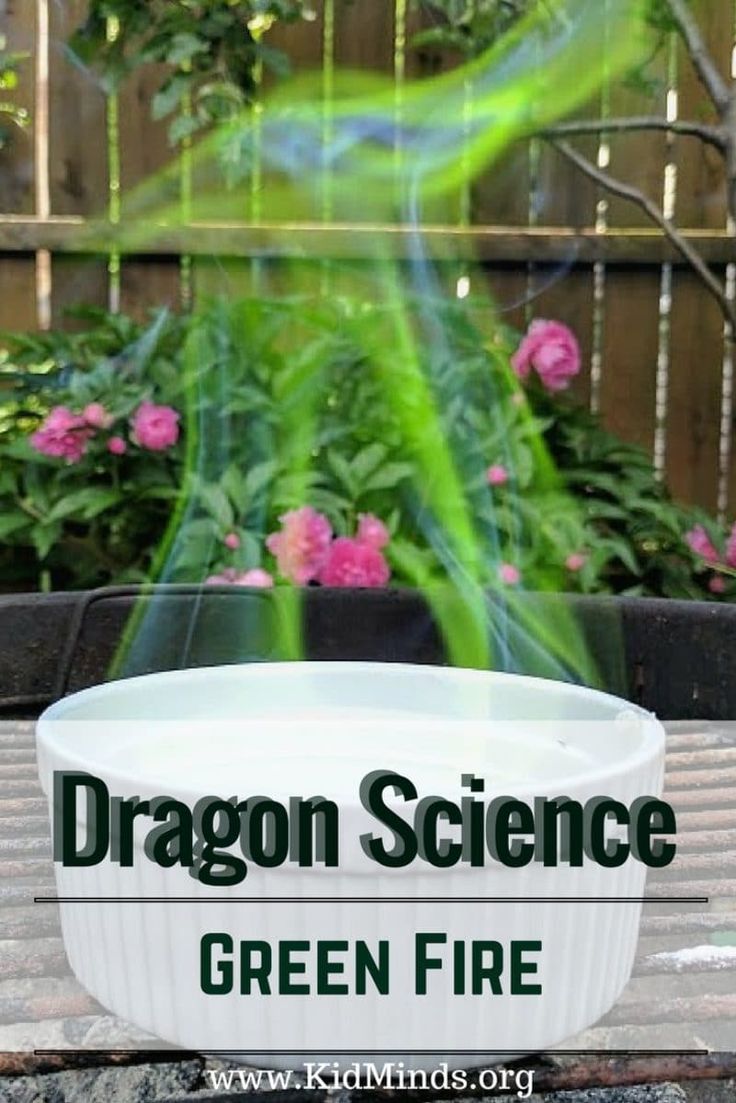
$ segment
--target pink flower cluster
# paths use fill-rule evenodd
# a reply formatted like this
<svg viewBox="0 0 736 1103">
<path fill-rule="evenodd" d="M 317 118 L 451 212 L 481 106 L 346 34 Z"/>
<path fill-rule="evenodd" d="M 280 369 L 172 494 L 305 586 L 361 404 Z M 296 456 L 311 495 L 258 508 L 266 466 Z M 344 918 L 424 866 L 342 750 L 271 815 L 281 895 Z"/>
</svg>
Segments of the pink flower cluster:
<svg viewBox="0 0 736 1103">
<path fill-rule="evenodd" d="M 75 414 L 65 406 L 58 406 L 51 410 L 41 427 L 30 438 L 30 444 L 38 452 L 49 457 L 64 459 L 70 464 L 79 462 L 85 454 L 89 440 L 94 434 L 94 429 L 88 425 L 83 415 Z"/>
<path fill-rule="evenodd" d="M 87 405 L 78 415 L 65 406 L 54 407 L 36 432 L 30 436 L 30 445 L 40 454 L 65 460 L 70 464 L 79 463 L 86 453 L 89 442 L 101 432 L 106 432 L 114 425 L 115 418 L 101 403 L 95 402 Z M 180 415 L 173 408 L 145 401 L 139 406 L 130 421 L 131 439 L 140 447 L 149 451 L 165 451 L 178 442 Z M 127 452 L 128 444 L 122 435 L 112 435 L 107 438 L 105 446 L 110 454 L 120 456 Z"/>
<path fill-rule="evenodd" d="M 725 554 L 721 555 L 703 526 L 697 525 L 685 535 L 685 540 L 691 550 L 709 566 L 717 569 L 725 567 L 736 571 L 736 523 L 734 523 L 726 543 Z M 726 589 L 726 581 L 721 574 L 716 573 L 711 578 L 708 585 L 709 590 L 714 594 L 719 595 L 724 593 Z"/>
<path fill-rule="evenodd" d="M 266 537 L 266 546 L 276 559 L 280 575 L 299 586 L 314 582 L 331 587 L 383 587 L 388 583 L 391 572 L 382 552 L 390 538 L 386 526 L 372 514 L 360 514 L 357 534 L 353 537 L 333 537 L 332 528 L 327 518 L 308 505 L 291 511 L 281 517 L 281 530 Z"/>
<path fill-rule="evenodd" d="M 530 326 L 517 351 L 512 357 L 512 365 L 519 379 L 527 380 L 533 368 L 545 389 L 550 392 L 559 392 L 568 388 L 572 379 L 579 374 L 581 367 L 581 356 L 579 344 L 573 332 L 565 325 L 557 321 L 536 320 Z"/>
<path fill-rule="evenodd" d="M 688 545 L 695 554 L 701 558 L 708 564 L 714 565 L 720 562 L 720 555 L 706 531 L 702 525 L 697 525 L 685 535 L 685 539 Z"/>
</svg>

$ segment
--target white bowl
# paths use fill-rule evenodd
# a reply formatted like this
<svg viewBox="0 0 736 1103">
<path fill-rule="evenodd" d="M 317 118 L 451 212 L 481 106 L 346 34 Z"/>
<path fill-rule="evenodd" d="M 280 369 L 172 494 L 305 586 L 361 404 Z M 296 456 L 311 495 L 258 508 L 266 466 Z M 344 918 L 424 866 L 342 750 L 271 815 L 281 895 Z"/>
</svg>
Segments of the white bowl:
<svg viewBox="0 0 736 1103">
<path fill-rule="evenodd" d="M 420 795 L 469 796 L 460 776 L 471 773 L 487 779 L 483 801 L 505 793 L 523 800 L 564 795 L 582 803 L 602 794 L 626 803 L 661 792 L 665 734 L 655 718 L 623 701 L 585 688 L 517 676 L 447 668 L 345 662 L 229 666 L 149 675 L 96 687 L 60 701 L 40 718 L 37 733 L 40 776 L 50 796 L 53 771 L 84 771 L 104 780 L 112 797 L 171 795 L 191 805 L 204 796 L 322 796 L 336 800 L 340 810 L 340 867 L 303 868 L 289 862 L 270 870 L 250 865 L 242 885 L 210 888 L 179 867 L 164 869 L 145 858 L 142 847 L 145 820 L 138 818 L 134 867 L 125 869 L 107 859 L 93 867 L 55 866 L 59 896 L 107 898 L 108 902 L 64 903 L 61 908 L 65 944 L 72 968 L 86 988 L 113 1012 L 164 1039 L 191 1049 L 248 1052 L 247 1062 L 288 1068 L 319 1057 L 344 1066 L 370 1052 L 428 1067 L 446 1060 L 453 1068 L 554 1046 L 593 1023 L 613 1005 L 631 975 L 646 869 L 633 859 L 613 870 L 595 865 L 507 868 L 496 863 L 438 869 L 418 859 L 405 869 L 384 869 L 368 859 L 357 840 L 373 822 L 357 798 L 360 779 L 375 769 L 393 769 L 413 780 Z M 391 985 L 389 994 L 267 995 L 205 995 L 200 988 L 200 940 L 208 931 L 272 943 L 288 939 L 390 941 Z M 541 995 L 454 995 L 449 948 L 426 996 L 414 994 L 413 943 L 418 931 L 447 933 L 449 942 L 539 940 Z M 313 956 L 309 953 L 306 978 L 314 987 Z"/>
</svg>

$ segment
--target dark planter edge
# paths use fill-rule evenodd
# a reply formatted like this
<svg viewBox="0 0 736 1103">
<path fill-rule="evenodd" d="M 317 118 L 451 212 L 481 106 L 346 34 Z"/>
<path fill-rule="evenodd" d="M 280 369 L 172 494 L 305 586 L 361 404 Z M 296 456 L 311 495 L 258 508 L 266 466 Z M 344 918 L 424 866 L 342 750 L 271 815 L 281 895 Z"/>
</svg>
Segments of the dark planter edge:
<svg viewBox="0 0 736 1103">
<path fill-rule="evenodd" d="M 162 660 L 156 656 L 144 669 L 172 669 L 182 665 L 212 665 L 258 657 L 244 652 L 249 635 L 265 631 L 263 611 L 269 608 L 269 591 L 245 591 L 231 587 L 161 586 L 113 588 L 88 592 L 11 594 L 0 596 L 0 715 L 34 715 L 64 694 L 104 680 L 114 651 L 138 597 L 146 594 L 166 609 Z M 604 688 L 634 700 L 667 719 L 736 720 L 736 606 L 650 598 L 568 595 L 525 595 L 529 601 L 561 602 L 573 610 L 597 659 L 604 667 Z M 444 648 L 428 606 L 420 592 L 409 589 L 339 590 L 307 589 L 304 606 L 308 658 L 444 663 Z M 198 652 L 193 662 L 182 661 L 177 647 L 177 625 L 188 624 L 195 614 L 216 638 L 211 657 Z M 249 610 L 249 619 L 231 616 L 237 608 Z"/>
</svg>

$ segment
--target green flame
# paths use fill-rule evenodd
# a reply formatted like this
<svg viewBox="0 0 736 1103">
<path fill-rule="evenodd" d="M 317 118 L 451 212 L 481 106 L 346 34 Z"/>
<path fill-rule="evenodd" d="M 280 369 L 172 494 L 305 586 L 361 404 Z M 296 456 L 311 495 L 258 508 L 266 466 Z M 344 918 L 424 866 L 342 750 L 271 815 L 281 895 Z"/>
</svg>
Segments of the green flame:
<svg viewBox="0 0 736 1103">
<path fill-rule="evenodd" d="M 424 590 L 441 628 L 451 662 L 482 667 L 505 664 L 504 647 L 545 656 L 534 669 L 595 681 L 595 672 L 571 615 L 558 606 L 551 613 L 505 593 L 501 603 L 506 642 L 499 646 L 499 602 L 493 600 L 487 534 L 480 532 L 473 497 L 468 491 L 461 442 L 451 440 L 445 417 L 448 394 L 432 367 L 431 345 L 443 342 L 431 300 L 436 291 L 420 230 L 425 205 L 439 197 L 456 196 L 515 140 L 537 133 L 591 98 L 605 75 L 612 80 L 640 59 L 645 45 L 640 0 L 621 0 L 606 5 L 588 0 L 541 4 L 482 57 L 436 78 L 400 84 L 382 75 L 329 71 L 329 112 L 325 106 L 325 74 L 306 75 L 280 86 L 253 112 L 211 134 L 185 153 L 187 223 L 243 224 L 253 213 L 253 180 L 260 190 L 257 206 L 262 233 L 274 232 L 274 253 L 287 223 L 319 223 L 329 216 L 346 236 L 356 215 L 375 224 L 371 244 L 370 281 L 374 307 L 363 329 L 366 368 L 378 379 L 396 420 L 405 452 L 416 471 L 417 524 L 442 565 L 442 579 L 428 571 L 425 562 L 406 548 L 397 550 L 403 573 Z M 179 504 L 161 548 L 156 575 L 162 578 L 176 553 L 176 540 L 203 467 L 227 463 L 227 445 L 199 422 L 201 405 L 191 397 L 216 384 L 227 392 L 227 368 L 216 380 L 202 368 L 219 325 L 240 328 L 247 342 L 246 307 L 234 304 L 225 312 L 205 308 L 186 353 L 189 395 L 187 475 Z M 162 230 L 182 227 L 182 164 L 177 162 L 124 198 L 113 246 L 124 253 L 139 251 Z M 315 437 L 327 386 L 319 361 L 302 363 L 292 383 L 299 401 L 285 395 L 285 414 L 277 447 L 308 501 Z M 319 298 L 320 287 L 310 266 L 281 260 L 278 280 L 283 297 L 305 302 Z M 285 655 L 300 653 L 300 596 L 295 589 L 281 606 Z M 531 438 L 539 477 L 549 492 L 563 493 L 539 435 Z M 398 221 L 410 230 L 408 267 L 396 260 L 393 225 Z M 336 295 L 341 273 L 335 272 L 321 290 Z M 110 248 L 109 227 L 96 231 L 95 243 Z"/>
</svg>

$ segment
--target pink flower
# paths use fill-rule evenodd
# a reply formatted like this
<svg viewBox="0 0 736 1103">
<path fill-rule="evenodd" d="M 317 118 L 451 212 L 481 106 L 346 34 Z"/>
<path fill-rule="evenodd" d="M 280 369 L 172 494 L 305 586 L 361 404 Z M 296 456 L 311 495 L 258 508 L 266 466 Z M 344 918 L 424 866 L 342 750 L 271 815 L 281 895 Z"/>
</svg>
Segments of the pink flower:
<svg viewBox="0 0 736 1103">
<path fill-rule="evenodd" d="M 487 480 L 489 485 L 494 487 L 503 486 L 508 482 L 509 474 L 507 470 L 503 465 L 496 464 L 489 467 L 486 474 Z"/>
<path fill-rule="evenodd" d="M 323 585 L 333 587 L 355 587 L 372 588 L 386 586 L 390 577 L 390 570 L 380 550 L 374 546 L 357 539 L 339 537 L 332 543 L 327 561 L 320 573 L 319 580 Z"/>
<path fill-rule="evenodd" d="M 716 595 L 720 595 L 724 593 L 726 589 L 726 582 L 722 575 L 713 575 L 709 581 L 708 588 L 710 592 Z"/>
<path fill-rule="evenodd" d="M 513 586 L 520 584 L 521 579 L 521 573 L 517 567 L 512 564 L 504 563 L 499 567 L 499 576 L 504 585 Z"/>
<path fill-rule="evenodd" d="M 578 572 L 583 569 L 587 561 L 587 557 L 581 553 L 574 553 L 569 555 L 565 561 L 565 565 L 568 571 L 574 572 Z"/>
<path fill-rule="evenodd" d="M 207 585 L 232 585 L 255 588 L 271 588 L 275 585 L 272 576 L 266 571 L 262 569 L 254 569 L 244 572 L 239 572 L 233 568 L 227 568 L 222 573 L 209 576 L 206 580 Z"/>
<path fill-rule="evenodd" d="M 512 358 L 512 365 L 518 377 L 525 380 L 533 367 L 546 390 L 553 392 L 565 390 L 569 385 L 571 379 L 579 373 L 581 368 L 581 357 L 579 345 L 573 332 L 563 324 L 555 321 L 535 320 Z"/>
<path fill-rule="evenodd" d="M 127 452 L 127 443 L 121 436 L 114 436 L 108 439 L 106 447 L 109 452 L 114 455 L 121 456 Z"/>
<path fill-rule="evenodd" d="M 87 426 L 83 417 L 73 414 L 67 407 L 57 406 L 50 412 L 40 428 L 30 438 L 30 444 L 37 452 L 50 457 L 66 459 L 70 464 L 79 462 L 85 453 L 89 439 L 94 432 Z"/>
<path fill-rule="evenodd" d="M 383 522 L 372 514 L 359 514 L 359 524 L 356 539 L 361 542 L 367 544 L 380 551 L 389 543 L 390 537 L 389 531 Z"/>
<path fill-rule="evenodd" d="M 726 552 L 726 562 L 729 567 L 736 569 L 736 523 L 734 523 L 727 543 Z"/>
<path fill-rule="evenodd" d="M 719 562 L 719 554 L 702 525 L 697 525 L 685 535 L 685 539 L 688 545 L 695 554 L 699 556 L 707 563 L 715 563 Z"/>
<path fill-rule="evenodd" d="M 226 535 L 223 542 L 228 549 L 235 551 L 239 549 L 241 545 L 241 540 L 239 534 L 232 532 Z"/>
<path fill-rule="evenodd" d="M 82 416 L 88 426 L 98 429 L 106 429 L 110 427 L 114 420 L 113 416 L 109 414 L 105 408 L 101 403 L 95 402 L 87 405 L 83 411 Z"/>
<path fill-rule="evenodd" d="M 142 447 L 151 451 L 164 451 L 176 444 L 179 438 L 179 413 L 169 406 L 157 405 L 150 402 L 144 402 L 139 407 L 132 420 L 132 431 L 135 442 Z"/>
<path fill-rule="evenodd" d="M 256 588 L 273 588 L 274 584 L 274 580 L 270 573 L 260 568 L 256 568 L 248 571 L 241 575 L 239 580 L 238 585 Z"/>
<path fill-rule="evenodd" d="M 280 573 L 286 578 L 298 585 L 305 585 L 317 577 L 328 557 L 332 535 L 331 526 L 327 518 L 309 506 L 304 506 L 299 509 L 290 511 L 280 517 L 282 528 L 280 532 L 270 534 L 266 540 L 267 549 L 276 557 Z"/>
</svg>

